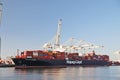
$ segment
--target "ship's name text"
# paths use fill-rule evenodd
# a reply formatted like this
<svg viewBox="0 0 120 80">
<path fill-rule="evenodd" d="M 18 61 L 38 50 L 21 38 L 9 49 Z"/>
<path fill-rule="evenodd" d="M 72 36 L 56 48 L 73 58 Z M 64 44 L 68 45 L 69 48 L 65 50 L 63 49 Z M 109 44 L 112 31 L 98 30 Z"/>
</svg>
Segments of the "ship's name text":
<svg viewBox="0 0 120 80">
<path fill-rule="evenodd" d="M 67 64 L 82 64 L 82 61 L 66 61 Z"/>
</svg>

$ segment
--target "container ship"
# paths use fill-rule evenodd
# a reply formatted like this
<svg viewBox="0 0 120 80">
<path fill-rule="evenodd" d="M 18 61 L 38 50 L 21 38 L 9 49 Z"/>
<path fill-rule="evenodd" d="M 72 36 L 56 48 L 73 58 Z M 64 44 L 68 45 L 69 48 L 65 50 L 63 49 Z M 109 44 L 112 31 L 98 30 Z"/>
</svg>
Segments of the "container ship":
<svg viewBox="0 0 120 80">
<path fill-rule="evenodd" d="M 106 66 L 110 65 L 109 56 L 107 55 L 97 55 L 93 49 L 90 53 L 89 51 L 89 53 L 85 52 L 85 50 L 90 49 L 88 50 L 92 49 L 101 47 L 102 46 L 97 46 L 90 43 L 83 41 L 85 40 L 77 41 L 76 42 L 72 41 L 75 40 L 72 38 L 64 43 L 62 44 L 60 44 L 60 35 L 62 23 L 62 22 L 61 18 L 58 23 L 58 28 L 57 33 L 55 37 L 54 44 L 53 41 L 50 42 L 43 45 L 44 50 L 28 50 L 21 52 L 17 52 L 17 55 L 13 58 L 12 59 L 15 64 L 15 67 L 18 68 L 32 68 L 49 67 L 59 67 L 76 66 Z M 82 51 L 84 50 L 84 54 Z M 73 45 L 73 42 L 74 42 L 75 43 Z M 70 42 L 69 44 L 67 43 Z M 82 56 L 81 54 L 82 53 Z"/>
<path fill-rule="evenodd" d="M 48 67 L 60 67 L 75 66 L 109 66 L 110 62 L 109 61 L 109 56 L 107 55 L 97 55 L 93 53 L 89 53 L 89 54 L 83 56 L 79 56 L 78 53 L 68 53 L 56 51 L 52 52 L 54 51 L 34 50 L 32 51 L 26 51 L 20 52 L 22 53 L 18 55 L 14 58 L 12 58 L 15 64 L 15 67 L 18 68 L 33 68 Z"/>
</svg>

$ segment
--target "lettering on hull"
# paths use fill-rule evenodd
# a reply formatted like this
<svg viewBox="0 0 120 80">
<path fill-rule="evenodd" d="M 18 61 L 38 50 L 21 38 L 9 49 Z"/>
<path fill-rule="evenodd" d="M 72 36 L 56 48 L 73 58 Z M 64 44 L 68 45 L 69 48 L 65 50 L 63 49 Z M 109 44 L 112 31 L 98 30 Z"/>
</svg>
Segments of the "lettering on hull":
<svg viewBox="0 0 120 80">
<path fill-rule="evenodd" d="M 82 64 L 82 61 L 66 61 L 67 64 Z"/>
</svg>

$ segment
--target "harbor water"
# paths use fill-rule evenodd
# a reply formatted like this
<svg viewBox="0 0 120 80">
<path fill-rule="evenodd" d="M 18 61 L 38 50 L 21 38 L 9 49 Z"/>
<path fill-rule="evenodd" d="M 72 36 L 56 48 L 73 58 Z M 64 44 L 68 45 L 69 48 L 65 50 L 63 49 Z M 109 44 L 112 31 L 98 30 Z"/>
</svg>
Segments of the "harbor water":
<svg viewBox="0 0 120 80">
<path fill-rule="evenodd" d="M 8 68 L 0 68 L 0 80 L 119 80 L 120 78 L 120 66 L 107 66 L 105 67 L 75 67 L 59 68 L 47 68 L 31 69 L 15 69 L 14 67 Z"/>
</svg>

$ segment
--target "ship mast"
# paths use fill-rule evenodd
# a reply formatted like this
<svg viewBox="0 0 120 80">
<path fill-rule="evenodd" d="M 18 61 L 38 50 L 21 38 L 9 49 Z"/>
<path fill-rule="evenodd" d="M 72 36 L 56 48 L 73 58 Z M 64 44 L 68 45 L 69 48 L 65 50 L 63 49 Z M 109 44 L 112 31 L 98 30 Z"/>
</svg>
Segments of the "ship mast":
<svg viewBox="0 0 120 80">
<path fill-rule="evenodd" d="M 55 40 L 55 45 L 58 46 L 60 45 L 60 36 L 62 24 L 62 20 L 61 18 L 58 22 L 58 28 Z"/>
</svg>

